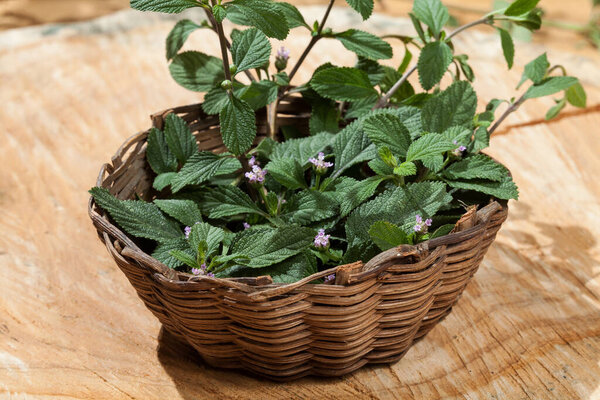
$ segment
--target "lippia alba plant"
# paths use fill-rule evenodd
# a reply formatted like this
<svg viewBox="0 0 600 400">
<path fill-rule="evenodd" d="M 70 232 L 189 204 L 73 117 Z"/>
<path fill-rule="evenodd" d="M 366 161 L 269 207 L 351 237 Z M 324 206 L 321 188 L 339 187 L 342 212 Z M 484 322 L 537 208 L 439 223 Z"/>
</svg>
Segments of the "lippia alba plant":
<svg viewBox="0 0 600 400">
<path fill-rule="evenodd" d="M 167 116 L 163 130 L 153 128 L 148 134 L 146 158 L 155 175 L 153 201 L 119 200 L 100 187 L 90 190 L 96 202 L 126 233 L 155 242 L 153 256 L 168 266 L 202 277 L 271 275 L 276 282 L 292 282 L 329 267 L 358 260 L 367 261 L 379 252 L 403 244 L 413 244 L 449 233 L 468 205 L 484 205 L 492 198 L 503 200 L 518 198 L 517 188 L 506 168 L 481 152 L 504 119 L 528 99 L 557 94 L 556 105 L 548 111 L 547 118 L 553 118 L 567 103 L 585 108 L 586 95 L 577 78 L 568 76 L 563 66 L 551 65 L 544 53 L 527 64 L 517 86 L 520 94 L 511 100 L 493 99 L 484 110 L 477 110 L 477 97 L 471 83 L 476 77 L 467 56 L 452 40 L 478 24 L 496 31 L 508 68 L 513 68 L 515 49 L 509 28 L 514 24 L 535 32 L 542 24 L 536 0 L 518 0 L 454 30 L 445 30 L 450 14 L 440 0 L 415 0 L 410 18 L 414 26 L 415 36 L 388 35 L 383 38 L 356 28 L 338 32 L 326 27 L 334 0 L 330 2 L 321 20 L 309 24 L 293 4 L 264 0 L 131 0 L 131 6 L 137 10 L 176 13 L 193 8 L 202 10 L 205 18 L 179 20 L 166 39 L 166 56 L 172 78 L 184 88 L 205 94 L 201 108 L 209 115 L 218 115 L 222 139 L 229 152 L 217 154 L 200 150 L 185 121 L 173 114 Z M 336 40 L 357 57 L 353 68 L 325 63 L 314 70 L 308 82 L 290 84 L 315 44 L 322 40 Z M 276 104 L 290 96 L 303 97 L 311 109 L 308 136 L 291 125 L 276 129 Z M 181 50 L 190 34 L 201 34 L 220 43 L 220 56 Z M 297 60 L 278 41 L 286 38 L 293 29 L 309 30 L 311 37 Z M 270 122 L 268 135 L 257 141 L 256 111 L 266 112 Z M 346 0 L 365 20 L 372 14 L 373 0 Z M 392 48 L 386 40 L 399 40 L 405 49 L 400 65 L 381 62 L 392 57 Z M 238 26 L 227 37 L 223 25 L 226 19 Z M 418 86 L 407 79 L 418 73 Z"/>
</svg>

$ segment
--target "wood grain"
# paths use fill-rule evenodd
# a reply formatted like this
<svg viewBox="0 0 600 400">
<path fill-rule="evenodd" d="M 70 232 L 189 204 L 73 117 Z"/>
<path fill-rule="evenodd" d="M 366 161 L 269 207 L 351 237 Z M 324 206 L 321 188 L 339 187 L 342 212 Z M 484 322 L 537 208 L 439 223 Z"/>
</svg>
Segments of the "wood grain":
<svg viewBox="0 0 600 400">
<path fill-rule="evenodd" d="M 600 197 L 597 173 L 600 169 L 598 56 L 582 57 L 536 44 L 519 46 L 514 70 L 506 73 L 497 39 L 483 32 L 456 43 L 460 51 L 473 55 L 480 105 L 491 98 L 512 95 L 523 64 L 535 54 L 548 50 L 549 56 L 583 78 L 589 97 L 589 109 L 552 122 L 509 128 L 541 118 L 553 100 L 543 99 L 527 104 L 507 121 L 509 125 L 492 140 L 491 155 L 510 167 L 521 190 L 521 200 L 512 203 L 509 217 L 476 276 L 451 314 L 394 366 L 366 368 L 341 379 L 305 379 L 288 384 L 278 384 L 204 366 L 188 348 L 160 332 L 159 324 L 141 302 L 99 242 L 86 214 L 87 194 L 100 166 L 130 134 L 149 127 L 149 113 L 172 106 L 199 101 L 198 96 L 171 83 L 163 54 L 164 38 L 174 22 L 163 18 L 127 12 L 88 23 L 50 30 L 46 27 L 0 33 L 0 122 L 0 389 L 0 398 L 170 398 L 276 399 L 287 398 L 553 398 L 600 398 Z M 306 64 L 312 67 L 332 58 L 339 64 L 352 64 L 352 56 L 336 43 L 322 41 Z M 407 21 L 377 16 L 366 29 L 398 32 L 408 29 Z M 215 37 L 194 34 L 189 45 L 217 55 Z M 296 59 L 309 36 L 295 32 L 285 43 Z M 357 24 L 342 10 L 335 10 L 333 21 L 338 28 Z M 403 53 L 396 47 L 396 63 Z M 309 8 L 315 17 L 321 10 Z"/>
</svg>

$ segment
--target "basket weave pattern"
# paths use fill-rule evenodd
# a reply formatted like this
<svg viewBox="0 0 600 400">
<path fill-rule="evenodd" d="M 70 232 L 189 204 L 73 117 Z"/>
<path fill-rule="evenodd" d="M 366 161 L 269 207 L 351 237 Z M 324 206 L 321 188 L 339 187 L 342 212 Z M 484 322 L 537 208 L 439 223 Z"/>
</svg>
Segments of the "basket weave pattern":
<svg viewBox="0 0 600 400">
<path fill-rule="evenodd" d="M 479 210 L 471 209 L 460 220 L 452 233 L 414 246 L 403 246 L 383 252 L 365 264 L 358 262 L 323 271 L 293 284 L 274 284 L 269 277 L 220 279 L 197 277 L 171 270 L 150 256 L 113 224 L 90 198 L 89 213 L 101 240 L 148 308 L 170 333 L 193 346 L 209 365 L 226 368 L 240 368 L 277 380 L 292 380 L 306 375 L 337 376 L 351 372 L 369 363 L 391 363 L 401 358 L 415 341 L 422 337 L 449 313 L 480 264 L 508 212 L 507 206 L 493 202 Z M 133 199 L 136 195 L 151 200 L 153 174 L 145 160 L 147 130 L 133 136 L 122 145 L 110 163 L 102 167 L 97 183 L 121 199 Z M 205 115 L 198 104 L 170 110 L 153 116 L 153 125 L 162 129 L 167 113 L 174 112 L 188 122 L 202 149 L 217 152 L 225 151 L 220 137 L 217 117 Z M 301 131 L 308 132 L 309 106 L 292 98 L 279 104 L 277 121 L 278 125 L 293 125 Z M 257 113 L 258 138 L 267 134 L 266 113 Z M 335 284 L 311 284 L 315 279 L 336 272 Z"/>
</svg>

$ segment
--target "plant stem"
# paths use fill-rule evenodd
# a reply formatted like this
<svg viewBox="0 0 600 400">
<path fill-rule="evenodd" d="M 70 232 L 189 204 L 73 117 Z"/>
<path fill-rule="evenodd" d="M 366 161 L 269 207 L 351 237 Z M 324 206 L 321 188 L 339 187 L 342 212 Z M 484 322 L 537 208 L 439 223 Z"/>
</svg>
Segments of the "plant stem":
<svg viewBox="0 0 600 400">
<path fill-rule="evenodd" d="M 293 68 L 289 75 L 290 82 L 297 72 L 299 68 L 312 48 L 313 48 L 317 41 L 321 38 L 321 34 L 327 19 L 329 15 L 335 0 L 330 0 L 327 9 L 315 35 L 311 39 L 307 47 L 302 54 Z"/>
<path fill-rule="evenodd" d="M 408 78 L 417 68 L 416 64 L 410 69 L 403 74 L 402 76 L 392 87 L 376 104 L 373 109 L 381 108 L 386 106 L 393 95 Z M 490 24 L 494 22 L 493 16 L 485 16 L 477 20 L 473 21 L 458 28 L 449 35 L 444 41 L 449 41 L 455 36 L 467 29 L 482 24 Z"/>
<path fill-rule="evenodd" d="M 225 76 L 227 80 L 231 81 L 231 74 L 230 70 L 228 52 L 226 44 L 225 45 L 226 39 L 223 30 L 222 23 L 216 21 L 216 26 L 218 37 L 219 35 L 219 40 L 221 51 L 224 70 Z"/>
<path fill-rule="evenodd" d="M 500 117 L 491 127 L 488 131 L 489 135 L 491 136 L 491 135 L 501 124 L 506 118 L 507 116 L 518 109 L 522 103 L 526 100 L 525 98 L 525 94 L 523 94 L 519 99 L 510 105 Z"/>
</svg>

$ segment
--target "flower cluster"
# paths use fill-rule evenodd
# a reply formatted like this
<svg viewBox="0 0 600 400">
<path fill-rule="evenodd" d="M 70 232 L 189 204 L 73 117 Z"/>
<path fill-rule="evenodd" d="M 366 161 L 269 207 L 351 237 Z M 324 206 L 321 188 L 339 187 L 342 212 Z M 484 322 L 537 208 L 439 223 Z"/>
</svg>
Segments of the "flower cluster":
<svg viewBox="0 0 600 400">
<path fill-rule="evenodd" d="M 326 170 L 334 165 L 334 163 L 325 161 L 325 156 L 323 152 L 319 152 L 317 158 L 311 157 L 308 161 L 313 164 L 313 166 L 318 174 L 322 174 L 326 172 Z"/>
<path fill-rule="evenodd" d="M 249 161 L 249 166 L 253 169 L 250 171 L 245 173 L 245 177 L 249 180 L 250 183 L 260 183 L 264 182 L 265 177 L 267 173 L 267 169 L 261 169 L 259 163 L 253 155 Z"/>
<path fill-rule="evenodd" d="M 331 274 L 327 276 L 324 279 L 324 283 L 330 283 L 335 281 L 335 276 L 336 278 L 335 274 Z"/>
<path fill-rule="evenodd" d="M 453 154 L 458 157 L 462 156 L 463 152 L 467 149 L 465 146 L 461 145 L 459 146 L 453 150 Z M 453 144 L 458 145 L 458 143 L 455 139 L 453 142 Z"/>
<path fill-rule="evenodd" d="M 314 239 L 314 246 L 318 249 L 324 249 L 324 250 L 328 249 L 330 244 L 329 241 L 330 235 L 326 235 L 324 229 L 320 229 Z"/>
<path fill-rule="evenodd" d="M 427 232 L 428 228 L 432 225 L 432 219 L 430 218 L 425 219 L 427 220 L 423 220 L 421 215 L 416 215 L 416 223 L 413 228 L 415 232 L 423 234 Z"/>
<path fill-rule="evenodd" d="M 287 67 L 288 59 L 289 61 L 290 52 L 289 50 L 282 46 L 277 52 L 276 55 L 275 62 L 275 66 L 278 72 L 282 71 Z"/>
<path fill-rule="evenodd" d="M 201 268 L 192 268 L 192 274 L 196 275 L 197 276 L 201 275 L 209 277 L 214 277 L 214 274 L 211 272 L 207 272 L 207 268 L 206 264 L 203 264 L 199 267 Z"/>
</svg>

